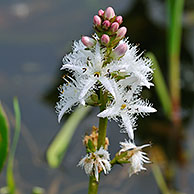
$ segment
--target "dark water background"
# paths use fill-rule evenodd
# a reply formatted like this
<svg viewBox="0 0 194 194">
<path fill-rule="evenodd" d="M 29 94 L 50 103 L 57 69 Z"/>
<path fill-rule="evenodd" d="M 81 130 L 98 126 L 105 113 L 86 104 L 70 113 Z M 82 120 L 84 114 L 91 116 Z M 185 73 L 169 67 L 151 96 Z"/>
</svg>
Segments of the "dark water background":
<svg viewBox="0 0 194 194">
<path fill-rule="evenodd" d="M 124 16 L 124 23 L 128 28 L 128 32 L 131 42 L 140 43 L 141 50 L 151 51 L 157 56 L 164 74 L 167 79 L 166 50 L 166 20 L 165 3 L 161 0 L 82 0 L 78 1 L 72 0 L 46 0 L 21 1 L 0 0 L 0 99 L 5 107 L 9 118 L 13 122 L 13 115 L 12 100 L 14 96 L 18 97 L 20 103 L 22 116 L 22 131 L 16 154 L 14 172 L 17 186 L 22 194 L 30 193 L 33 186 L 39 186 L 45 189 L 47 194 L 83 194 L 87 193 L 88 178 L 82 170 L 76 166 L 81 157 L 86 154 L 81 142 L 85 132 L 90 130 L 92 125 L 99 125 L 96 116 L 98 110 L 94 109 L 80 125 L 76 132 L 65 156 L 63 163 L 59 169 L 50 169 L 45 160 L 45 152 L 49 144 L 61 127 L 64 121 L 60 124 L 57 123 L 57 117 L 55 113 L 54 106 L 57 99 L 57 87 L 61 81 L 61 72 L 59 72 L 63 55 L 71 50 L 72 40 L 78 40 L 83 35 L 91 35 L 92 31 L 92 19 L 99 9 L 111 6 L 115 8 L 116 13 Z M 194 178 L 194 130 L 194 111 L 193 107 L 194 93 L 194 4 L 192 0 L 186 1 L 183 22 L 183 35 L 181 61 L 182 114 L 185 134 L 181 144 L 184 156 L 184 161 L 175 158 L 169 162 L 168 158 L 164 162 L 172 164 L 175 172 L 170 184 L 181 192 L 190 194 L 194 193 L 194 187 L 192 183 Z M 102 176 L 100 187 L 100 194 L 125 194 L 129 193 L 160 194 L 159 190 L 149 165 L 147 171 L 137 176 L 135 175 L 128 179 L 127 167 L 116 166 L 109 176 Z M 169 149 L 165 144 L 170 128 L 168 126 L 169 122 L 164 119 L 163 112 L 154 89 L 150 92 L 145 91 L 158 110 L 156 114 L 144 119 L 145 125 L 140 121 L 136 137 L 137 144 L 143 144 L 151 141 L 156 145 L 164 148 L 164 152 Z M 124 139 L 126 135 L 120 134 L 116 123 L 110 122 L 108 128 L 108 135 L 110 139 L 110 151 L 114 153 L 119 149 L 118 143 Z M 4 171 L 0 178 L 0 187 L 5 185 Z M 166 123 L 162 133 L 158 129 Z"/>
</svg>

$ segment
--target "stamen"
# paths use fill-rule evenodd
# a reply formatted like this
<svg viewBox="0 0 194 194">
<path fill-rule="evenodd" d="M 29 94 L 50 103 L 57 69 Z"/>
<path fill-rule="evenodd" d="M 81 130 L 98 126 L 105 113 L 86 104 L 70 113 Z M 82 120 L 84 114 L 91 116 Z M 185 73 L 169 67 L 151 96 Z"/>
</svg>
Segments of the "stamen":
<svg viewBox="0 0 194 194">
<path fill-rule="evenodd" d="M 95 72 L 94 75 L 94 77 L 100 77 L 100 72 Z"/>
<path fill-rule="evenodd" d="M 127 85 L 129 86 L 126 86 L 126 90 L 128 91 L 132 89 L 131 85 Z"/>
<path fill-rule="evenodd" d="M 63 95 L 64 91 L 62 85 L 59 86 L 60 91 L 59 89 L 60 93 L 62 93 Z"/>
<path fill-rule="evenodd" d="M 126 105 L 127 104 L 122 104 L 121 106 L 121 110 L 125 109 Z"/>
<path fill-rule="evenodd" d="M 83 72 L 83 73 L 87 71 L 87 68 L 82 68 Z"/>
</svg>

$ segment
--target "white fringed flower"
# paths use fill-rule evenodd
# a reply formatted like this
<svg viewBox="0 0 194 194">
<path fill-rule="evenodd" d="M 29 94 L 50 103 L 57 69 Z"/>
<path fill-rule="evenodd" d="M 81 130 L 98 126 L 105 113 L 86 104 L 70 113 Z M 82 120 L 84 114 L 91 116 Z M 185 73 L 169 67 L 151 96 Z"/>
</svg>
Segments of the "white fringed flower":
<svg viewBox="0 0 194 194">
<path fill-rule="evenodd" d="M 152 75 L 153 71 L 150 67 L 151 67 L 152 63 L 150 59 L 143 57 L 142 58 L 142 53 L 138 55 L 138 51 L 137 46 L 134 46 L 127 41 L 127 39 L 124 40 L 121 40 L 119 44 L 123 44 L 124 42 L 128 45 L 127 49 L 128 48 L 125 54 L 121 59 L 117 61 L 113 61 L 113 63 L 118 63 L 113 66 L 112 65 L 111 71 L 113 71 L 113 69 L 116 71 L 122 72 L 124 74 L 130 76 L 130 78 L 136 79 L 136 84 L 137 82 L 139 86 L 145 86 L 148 88 L 154 84 L 149 81 L 152 79 Z"/>
<path fill-rule="evenodd" d="M 149 82 L 151 79 L 152 69 L 150 68 L 151 62 L 149 59 L 143 58 L 137 55 L 137 48 L 126 41 L 120 41 L 119 45 L 126 44 L 126 53 L 120 59 L 112 58 L 108 63 L 104 64 L 107 57 L 107 50 L 99 45 L 97 34 L 94 38 L 96 39 L 96 44 L 91 49 L 87 49 L 81 41 L 74 42 L 72 53 L 66 55 L 63 59 L 64 64 L 61 69 L 61 70 L 65 69 L 71 72 L 75 83 L 69 87 L 63 86 L 64 94 L 60 95 L 61 99 L 56 108 L 59 116 L 58 118 L 59 122 L 64 113 L 71 109 L 71 106 L 81 103 L 81 104 L 85 105 L 85 100 L 94 92 L 102 87 L 112 95 L 113 99 L 108 108 L 97 116 L 112 118 L 116 120 L 119 116 L 122 120 L 121 125 L 129 135 L 132 140 L 134 137 L 133 132 L 134 124 L 136 119 L 135 115 L 140 114 L 144 115 L 146 113 L 155 112 L 156 110 L 149 105 L 149 103 L 139 99 L 133 95 L 138 95 L 141 91 L 142 86 L 150 87 L 153 84 Z M 124 77 L 118 81 L 117 77 Z M 127 93 L 126 90 L 130 90 Z"/>
<path fill-rule="evenodd" d="M 148 157 L 145 155 L 147 155 L 146 153 L 141 151 L 144 148 L 150 146 L 150 144 L 146 144 L 141 146 L 137 146 L 133 143 L 129 141 L 129 143 L 126 139 L 125 142 L 120 142 L 121 148 L 120 153 L 123 152 L 127 151 L 131 151 L 133 155 L 132 156 L 129 160 L 130 164 L 129 171 L 129 177 L 134 174 L 136 174 L 142 170 L 147 170 L 145 169 L 147 168 L 143 167 L 143 163 L 150 163 L 150 161 Z"/>
<path fill-rule="evenodd" d="M 82 158 L 78 165 L 78 166 L 82 166 L 80 167 L 84 168 L 85 172 L 87 175 L 91 175 L 93 173 L 97 182 L 99 179 L 99 172 L 104 171 L 104 174 L 108 174 L 111 169 L 110 159 L 108 151 L 104 150 L 102 146 L 99 150 L 93 153 L 91 153 L 87 154 L 84 158 Z"/>
<path fill-rule="evenodd" d="M 107 67 L 103 67 L 104 59 L 104 54 L 105 50 L 100 48 L 99 42 L 98 44 L 97 42 L 93 50 L 85 50 L 85 48 L 81 42 L 78 43 L 74 45 L 73 53 L 70 54 L 64 57 L 63 62 L 64 64 L 60 70 L 67 69 L 72 72 L 76 78 L 76 80 L 78 75 L 80 79 L 84 79 L 85 85 L 84 85 L 80 94 L 79 99 L 81 99 L 85 97 L 87 93 L 93 90 L 98 82 L 102 84 L 107 91 L 109 91 L 115 98 L 115 91 L 113 90 L 111 82 L 113 81 L 108 76 L 109 73 Z"/>
<path fill-rule="evenodd" d="M 66 79 L 66 83 L 63 84 L 63 86 L 59 87 L 60 95 L 59 94 L 60 101 L 58 102 L 57 103 L 55 108 L 58 115 L 58 121 L 59 123 L 61 119 L 64 114 L 69 112 L 71 111 L 71 107 L 74 106 L 78 105 L 79 103 L 84 104 L 84 100 L 83 99 L 79 99 L 80 93 L 81 92 L 83 87 L 83 83 L 82 82 L 78 82 L 75 80 L 71 79 L 71 82 L 68 82 Z"/>
<path fill-rule="evenodd" d="M 136 116 L 140 114 L 141 115 L 143 116 L 149 113 L 156 112 L 156 109 L 152 108 L 148 101 L 145 101 L 141 99 L 136 95 L 134 95 L 133 90 L 132 92 L 130 88 L 128 92 L 125 87 L 118 82 L 119 86 L 121 87 L 113 86 L 116 91 L 116 97 L 112 103 L 103 111 L 96 116 L 100 117 L 104 117 L 103 118 L 107 117 L 110 119 L 118 120 L 118 116 L 122 120 L 121 125 L 124 129 L 123 131 L 128 133 L 130 139 L 134 139 L 134 134 L 133 132 L 135 125 Z"/>
</svg>

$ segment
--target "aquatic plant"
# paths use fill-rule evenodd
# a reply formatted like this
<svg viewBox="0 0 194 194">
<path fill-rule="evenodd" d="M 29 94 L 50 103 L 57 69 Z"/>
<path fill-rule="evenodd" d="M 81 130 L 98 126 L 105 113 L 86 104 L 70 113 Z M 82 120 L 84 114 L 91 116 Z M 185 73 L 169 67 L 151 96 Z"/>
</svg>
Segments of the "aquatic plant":
<svg viewBox="0 0 194 194">
<path fill-rule="evenodd" d="M 152 106 L 147 99 L 142 99 L 141 94 L 143 87 L 149 88 L 154 85 L 151 83 L 153 71 L 151 67 L 152 63 L 150 59 L 143 57 L 143 53 L 139 54 L 137 46 L 130 43 L 126 36 L 127 28 L 121 25 L 123 21 L 122 16 L 116 16 L 113 7 L 108 7 L 104 12 L 101 8 L 98 12 L 98 15 L 94 15 L 93 21 L 95 33 L 90 37 L 86 36 L 82 36 L 81 40 L 73 42 L 72 52 L 64 56 L 61 70 L 65 70 L 70 73 L 63 76 L 64 84 L 59 87 L 60 99 L 56 106 L 56 110 L 59 122 L 64 114 L 72 111 L 72 107 L 77 105 L 86 106 L 98 106 L 101 112 L 97 115 L 99 118 L 99 128 L 93 127 L 91 135 L 86 135 L 83 140 L 87 152 L 86 156 L 82 158 L 78 165 L 84 168 L 86 174 L 90 176 L 89 188 L 88 193 L 97 194 L 101 171 L 107 175 L 115 164 L 129 163 L 129 176 L 142 170 L 147 170 L 142 164 L 150 162 L 145 152 L 142 152 L 142 149 L 151 145 L 136 146 L 134 142 L 134 131 L 137 127 L 137 119 L 139 115 L 143 116 L 157 111 Z M 107 122 L 112 119 L 119 123 L 122 132 L 127 134 L 128 138 L 125 142 L 121 142 L 121 148 L 111 160 L 108 150 L 109 141 L 106 135 Z"/>
</svg>

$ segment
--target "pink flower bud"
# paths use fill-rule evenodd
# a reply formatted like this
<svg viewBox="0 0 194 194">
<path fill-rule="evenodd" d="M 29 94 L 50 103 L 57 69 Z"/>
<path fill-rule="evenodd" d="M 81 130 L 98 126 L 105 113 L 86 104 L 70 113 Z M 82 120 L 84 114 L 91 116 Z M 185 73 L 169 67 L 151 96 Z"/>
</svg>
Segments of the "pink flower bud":
<svg viewBox="0 0 194 194">
<path fill-rule="evenodd" d="M 109 28 L 111 24 L 110 22 L 111 21 L 105 20 L 102 25 L 103 25 L 104 28 L 107 29 Z"/>
<path fill-rule="evenodd" d="M 103 45 L 107 45 L 110 41 L 110 39 L 108 35 L 104 34 L 103 34 L 101 38 L 101 42 Z"/>
<path fill-rule="evenodd" d="M 123 20 L 122 16 L 117 16 L 115 20 L 117 22 L 120 24 L 124 21 Z"/>
<path fill-rule="evenodd" d="M 98 12 L 99 17 L 100 16 L 103 16 L 104 14 L 104 12 L 101 8 Z"/>
<path fill-rule="evenodd" d="M 119 23 L 118 22 L 114 22 L 113 24 L 112 22 L 111 28 L 110 28 L 112 32 L 116 32 L 117 31 L 119 27 Z"/>
<path fill-rule="evenodd" d="M 84 45 L 89 48 L 93 47 L 95 44 L 96 43 L 94 39 L 87 36 L 82 36 L 81 40 Z"/>
<path fill-rule="evenodd" d="M 97 15 L 96 14 L 93 18 L 93 22 L 95 26 L 100 26 L 101 24 L 101 18 Z"/>
<path fill-rule="evenodd" d="M 126 53 L 128 47 L 127 46 L 124 42 L 123 44 L 121 44 L 114 49 L 111 55 L 112 56 L 116 58 L 118 58 L 122 56 Z"/>
<path fill-rule="evenodd" d="M 114 9 L 111 7 L 109 7 L 105 10 L 104 17 L 109 20 L 113 18 L 115 15 Z"/>
<path fill-rule="evenodd" d="M 122 27 L 118 29 L 117 33 L 117 37 L 115 37 L 120 39 L 124 37 L 127 31 L 127 28 L 126 27 Z"/>
</svg>

